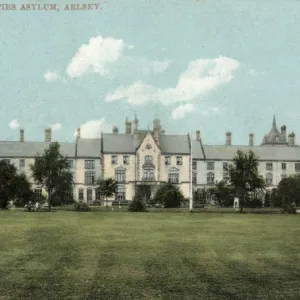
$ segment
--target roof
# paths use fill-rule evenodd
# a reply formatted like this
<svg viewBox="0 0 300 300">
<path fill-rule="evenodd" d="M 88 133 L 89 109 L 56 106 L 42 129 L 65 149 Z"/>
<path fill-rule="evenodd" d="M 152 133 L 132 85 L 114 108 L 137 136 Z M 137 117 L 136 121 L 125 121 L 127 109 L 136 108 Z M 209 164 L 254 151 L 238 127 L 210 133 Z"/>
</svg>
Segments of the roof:
<svg viewBox="0 0 300 300">
<path fill-rule="evenodd" d="M 197 145 L 195 143 L 200 145 L 200 142 L 193 142 L 193 143 L 193 159 L 201 159 L 212 160 L 232 160 L 235 155 L 236 155 L 238 150 L 242 151 L 247 152 L 251 149 L 259 158 L 259 160 L 268 161 L 266 160 L 279 161 L 300 161 L 300 147 L 290 147 L 277 145 L 265 147 L 266 146 L 237 146 L 215 145 L 203 145 L 204 155 L 199 149 L 201 148 Z"/>
<path fill-rule="evenodd" d="M 93 157 L 100 158 L 101 154 L 101 139 L 90 139 L 80 138 L 79 140 L 78 138 L 77 151 L 77 157 Z"/>
<path fill-rule="evenodd" d="M 148 133 L 147 131 L 143 132 L 139 132 L 136 134 L 103 134 L 103 153 L 135 153 L 137 148 Z M 163 153 L 170 154 L 190 154 L 189 144 L 189 140 L 187 135 L 164 135 L 160 135 L 159 147 Z"/>
<path fill-rule="evenodd" d="M 50 142 L 33 142 L 29 141 L 25 142 L 15 141 L 0 141 L 0 157 L 34 157 L 38 153 L 42 154 L 47 147 L 48 149 Z M 60 148 L 61 152 L 64 156 L 75 157 L 75 143 L 60 142 Z"/>
</svg>

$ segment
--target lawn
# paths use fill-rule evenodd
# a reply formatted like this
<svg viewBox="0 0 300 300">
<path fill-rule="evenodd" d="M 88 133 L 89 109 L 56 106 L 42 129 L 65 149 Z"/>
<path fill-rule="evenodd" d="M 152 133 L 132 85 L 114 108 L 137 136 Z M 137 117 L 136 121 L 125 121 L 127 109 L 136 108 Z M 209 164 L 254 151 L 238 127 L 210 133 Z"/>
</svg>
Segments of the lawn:
<svg viewBox="0 0 300 300">
<path fill-rule="evenodd" d="M 96 299 L 181 299 L 209 300 L 236 299 L 300 299 L 300 215 L 276 215 L 193 213 L 149 213 L 97 212 L 80 213 L 64 211 L 32 213 L 7 211 L 0 211 L 0 299 L 58 299 L 62 300 L 73 299 L 91 300 Z"/>
</svg>

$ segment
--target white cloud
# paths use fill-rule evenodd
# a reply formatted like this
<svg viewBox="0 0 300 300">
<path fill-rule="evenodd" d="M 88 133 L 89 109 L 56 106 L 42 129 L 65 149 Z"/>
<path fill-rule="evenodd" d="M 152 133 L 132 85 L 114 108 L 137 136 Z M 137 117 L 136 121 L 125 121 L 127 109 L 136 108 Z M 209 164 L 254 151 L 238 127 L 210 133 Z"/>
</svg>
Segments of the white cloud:
<svg viewBox="0 0 300 300">
<path fill-rule="evenodd" d="M 162 73 L 166 70 L 167 70 L 170 65 L 171 61 L 169 60 L 164 60 L 162 61 L 156 60 L 154 61 L 148 61 L 148 62 L 145 67 L 145 71 L 147 72 L 158 73 Z"/>
<path fill-rule="evenodd" d="M 45 80 L 48 82 L 54 82 L 59 79 L 59 74 L 58 76 L 57 72 L 53 72 L 49 71 L 45 73 L 44 76 Z"/>
<path fill-rule="evenodd" d="M 101 131 L 111 133 L 112 131 L 113 125 L 110 124 L 106 122 L 104 117 L 98 120 L 91 120 L 86 122 L 80 126 L 80 134 L 81 138 L 92 138 L 90 139 L 96 138 L 100 138 L 101 136 Z M 77 129 L 74 133 L 74 136 L 78 135 L 77 134 Z"/>
<path fill-rule="evenodd" d="M 186 70 L 180 74 L 177 84 L 175 87 L 163 89 L 156 88 L 141 81 L 138 81 L 127 87 L 122 86 L 118 88 L 112 93 L 107 95 L 105 99 L 107 102 L 111 102 L 121 100 L 126 101 L 130 104 L 140 105 L 151 102 L 161 103 L 164 105 L 168 105 L 176 103 L 192 101 L 205 94 L 214 90 L 221 85 L 227 84 L 232 80 L 234 71 L 240 67 L 239 61 L 221 56 L 214 59 L 200 59 L 190 62 Z"/>
<path fill-rule="evenodd" d="M 62 125 L 60 123 L 56 123 L 56 124 L 51 125 L 51 129 L 54 131 L 56 131 L 60 129 L 61 129 Z"/>
<path fill-rule="evenodd" d="M 201 115 L 204 116 L 208 116 L 217 115 L 221 113 L 219 108 L 217 107 L 210 107 L 212 108 L 208 108 L 208 109 L 201 112 Z"/>
<path fill-rule="evenodd" d="M 103 76 L 107 74 L 108 70 L 107 68 L 109 64 L 116 62 L 123 55 L 123 51 L 125 47 L 124 41 L 120 39 L 116 39 L 109 37 L 103 37 L 99 35 L 91 38 L 87 44 L 84 44 L 80 47 L 67 68 L 67 73 L 71 78 L 80 77 L 90 72 L 98 73 Z"/>
<path fill-rule="evenodd" d="M 184 104 L 179 106 L 173 110 L 172 114 L 172 118 L 175 120 L 176 120 L 184 118 L 185 114 L 191 112 L 195 110 L 195 108 L 194 104 Z"/>
<path fill-rule="evenodd" d="M 15 119 L 11 121 L 8 125 L 11 129 L 18 129 L 16 128 L 20 127 L 20 125 L 18 121 L 18 120 Z"/>
<path fill-rule="evenodd" d="M 259 72 L 258 71 L 254 69 L 250 69 L 248 73 L 250 76 L 258 76 L 259 74 Z"/>
</svg>

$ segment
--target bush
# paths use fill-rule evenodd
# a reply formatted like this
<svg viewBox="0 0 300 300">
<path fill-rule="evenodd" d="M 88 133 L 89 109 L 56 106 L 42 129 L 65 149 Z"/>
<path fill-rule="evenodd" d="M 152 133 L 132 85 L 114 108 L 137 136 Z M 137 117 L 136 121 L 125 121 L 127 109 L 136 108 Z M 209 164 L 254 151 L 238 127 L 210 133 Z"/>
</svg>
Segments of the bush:
<svg viewBox="0 0 300 300">
<path fill-rule="evenodd" d="M 133 212 L 145 212 L 146 210 L 146 206 L 142 200 L 138 199 L 135 198 L 129 205 L 128 207 L 128 211 Z"/>
<path fill-rule="evenodd" d="M 90 209 L 87 203 L 83 202 L 75 202 L 74 205 L 75 211 L 81 212 L 85 212 L 90 211 Z"/>
<path fill-rule="evenodd" d="M 296 208 L 292 205 L 288 205 L 284 206 L 281 212 L 281 213 L 288 214 L 296 214 Z"/>
</svg>

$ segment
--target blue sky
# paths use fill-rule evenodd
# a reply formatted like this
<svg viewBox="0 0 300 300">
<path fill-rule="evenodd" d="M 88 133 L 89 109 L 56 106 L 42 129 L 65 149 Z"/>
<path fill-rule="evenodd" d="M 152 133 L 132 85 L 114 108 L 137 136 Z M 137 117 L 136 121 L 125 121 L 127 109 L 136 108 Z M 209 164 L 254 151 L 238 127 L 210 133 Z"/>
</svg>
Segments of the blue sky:
<svg viewBox="0 0 300 300">
<path fill-rule="evenodd" d="M 64 4 L 59 3 L 60 12 L 26 11 L 0 11 L 0 33 L 1 47 L 0 54 L 1 102 L 0 120 L 2 129 L 0 135 L 0 140 L 17 140 L 19 136 L 18 130 L 20 126 L 25 128 L 25 140 L 43 140 L 45 126 L 53 126 L 53 139 L 63 141 L 73 141 L 75 128 L 82 126 L 83 137 L 96 137 L 102 129 L 109 132 L 114 124 L 123 132 L 125 117 L 134 118 L 134 112 L 138 115 L 141 127 L 147 128 L 155 117 L 159 117 L 167 133 L 194 133 L 198 129 L 205 144 L 224 144 L 226 131 L 232 131 L 232 144 L 247 144 L 249 132 L 254 132 L 256 145 L 271 128 L 273 112 L 275 113 L 278 127 L 285 124 L 288 132 L 300 134 L 300 83 L 300 20 L 299 16 L 300 2 L 295 0 L 237 0 L 144 1 L 138 0 L 99 0 L 85 3 L 99 3 L 102 9 L 91 11 L 64 11 Z M 22 1 L 14 2 L 19 7 Z"/>
</svg>

